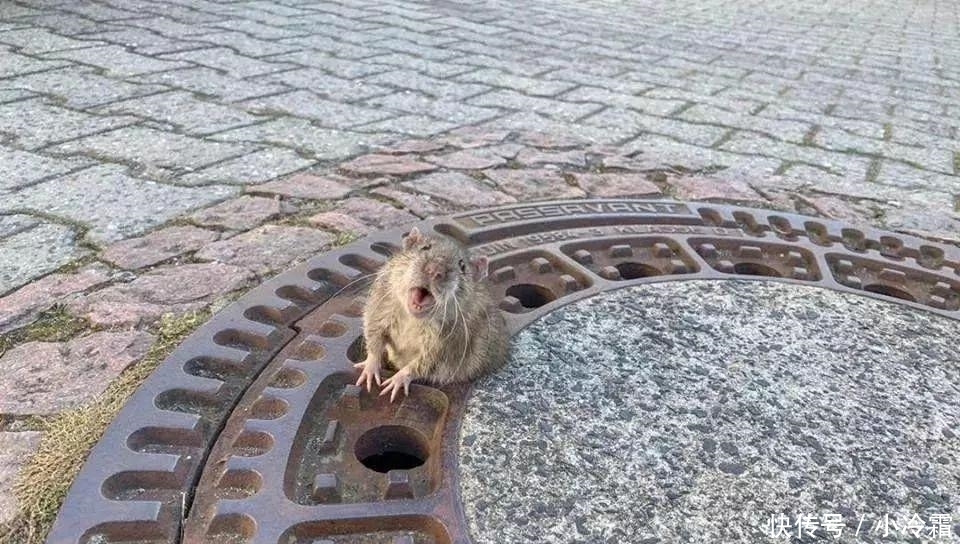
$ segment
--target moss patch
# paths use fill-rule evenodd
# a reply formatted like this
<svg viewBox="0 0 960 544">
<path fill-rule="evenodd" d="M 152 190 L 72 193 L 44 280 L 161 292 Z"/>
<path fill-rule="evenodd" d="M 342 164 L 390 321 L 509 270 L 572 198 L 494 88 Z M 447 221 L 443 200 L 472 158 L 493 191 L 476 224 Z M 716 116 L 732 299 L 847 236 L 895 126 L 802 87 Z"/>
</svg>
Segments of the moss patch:
<svg viewBox="0 0 960 544">
<path fill-rule="evenodd" d="M 134 391 L 171 351 L 210 316 L 210 312 L 199 312 L 180 316 L 164 316 L 158 326 L 157 340 L 142 361 L 121 374 L 98 399 L 87 405 L 61 413 L 47 420 L 42 420 L 39 425 L 43 434 L 38 451 L 24 468 L 14 488 L 19 504 L 18 516 L 10 523 L 0 529 L 0 544 L 41 544 L 50 528 L 73 480 L 78 473 L 84 459 Z"/>
<path fill-rule="evenodd" d="M 87 321 L 69 314 L 64 305 L 55 305 L 50 309 L 40 314 L 36 321 L 25 327 L 16 330 L 5 335 L 0 335 L 0 356 L 14 346 L 31 341 L 60 342 L 73 338 L 83 331 L 89 328 Z"/>
</svg>

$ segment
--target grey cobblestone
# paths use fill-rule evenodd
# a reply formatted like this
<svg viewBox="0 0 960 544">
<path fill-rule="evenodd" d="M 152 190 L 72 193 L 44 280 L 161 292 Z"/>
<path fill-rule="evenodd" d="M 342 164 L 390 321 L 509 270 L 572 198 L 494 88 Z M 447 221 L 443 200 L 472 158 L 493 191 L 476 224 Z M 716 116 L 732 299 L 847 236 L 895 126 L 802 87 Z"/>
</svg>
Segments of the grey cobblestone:
<svg viewBox="0 0 960 544">
<path fill-rule="evenodd" d="M 376 57 L 372 59 L 357 60 L 350 58 L 341 58 L 328 53 L 315 50 L 306 50 L 275 56 L 267 58 L 272 62 L 283 62 L 296 64 L 305 67 L 316 68 L 345 79 L 353 79 L 383 72 L 390 69 L 388 65 L 378 64 L 376 60 L 384 57 Z M 333 47 L 337 54 L 344 56 L 344 48 L 350 45 L 339 43 L 339 49 Z M 374 53 L 370 51 L 363 56 Z"/>
<path fill-rule="evenodd" d="M 118 102 L 97 109 L 97 113 L 117 115 L 133 115 L 172 125 L 178 130 L 193 135 L 205 135 L 255 123 L 260 119 L 237 108 L 199 100 L 189 93 L 176 91 L 172 91 Z"/>
<path fill-rule="evenodd" d="M 103 45 L 96 42 L 78 40 L 55 34 L 45 29 L 35 28 L 27 28 L 23 29 L 0 32 L 0 43 L 14 46 L 24 53 L 33 55 L 63 50 L 84 48 L 99 45 Z"/>
<path fill-rule="evenodd" d="M 572 84 L 509 74 L 497 70 L 483 69 L 460 76 L 456 79 L 468 82 L 480 83 L 490 86 L 512 89 L 528 95 L 532 95 L 549 97 L 557 95 L 572 88 Z"/>
<path fill-rule="evenodd" d="M 282 92 L 285 88 L 278 84 L 248 81 L 224 75 L 213 69 L 204 67 L 198 67 L 146 75 L 131 80 L 134 81 L 159 84 L 203 94 L 220 99 L 226 102 L 235 102 Z"/>
<path fill-rule="evenodd" d="M 0 147 L 0 198 L 6 193 L 18 188 L 38 182 L 45 178 L 75 170 L 91 163 L 89 161 L 74 159 L 65 160 L 8 148 Z M 2 237 L 2 229 L 0 229 L 0 237 Z"/>
<path fill-rule="evenodd" d="M 278 177 L 310 166 L 314 162 L 305 159 L 293 151 L 282 149 L 269 148 L 246 154 L 234 159 L 229 160 L 183 176 L 177 179 L 179 183 L 189 185 L 226 184 L 238 184 L 242 185 L 265 182 Z"/>
<path fill-rule="evenodd" d="M 352 105 L 323 99 L 308 91 L 295 91 L 288 93 L 249 101 L 244 103 L 246 108 L 256 113 L 283 112 L 294 116 L 312 119 L 320 125 L 329 128 L 347 128 L 383 119 L 391 116 L 391 114 L 381 110 Z"/>
<path fill-rule="evenodd" d="M 457 102 L 451 102 L 441 101 L 419 93 L 402 91 L 390 95 L 373 98 L 365 102 L 366 105 L 381 108 L 388 108 L 395 111 L 429 116 L 437 120 L 461 125 L 478 123 L 502 113 L 496 109 L 487 107 L 476 107 L 483 105 L 494 105 L 481 103 L 475 106 L 467 105 Z"/>
<path fill-rule="evenodd" d="M 87 237 L 97 243 L 110 242 L 139 234 L 150 228 L 194 209 L 214 203 L 236 193 L 238 189 L 216 186 L 197 188 L 176 187 L 130 177 L 124 168 L 113 166 L 97 166 L 76 173 L 24 189 L 10 196 L 1 207 L 38 211 L 88 225 Z"/>
<path fill-rule="evenodd" d="M 228 48 L 221 47 L 183 52 L 165 55 L 161 58 L 182 61 L 186 61 L 223 71 L 229 75 L 238 78 L 243 78 L 272 73 L 296 67 L 288 63 L 266 62 L 239 54 Z M 178 62 L 179 66 L 186 66 L 186 63 Z"/>
<path fill-rule="evenodd" d="M 401 53 L 389 53 L 367 58 L 364 65 L 369 66 L 365 63 L 376 63 L 405 69 L 409 71 L 416 71 L 434 78 L 442 78 L 459 75 L 476 68 L 462 64 L 452 64 L 445 62 L 436 62 Z M 458 58 L 451 62 L 471 64 L 467 58 Z M 373 70 L 360 75 L 369 75 L 380 72 L 382 70 Z"/>
<path fill-rule="evenodd" d="M 341 159 L 360 153 L 370 146 L 382 141 L 384 137 L 341 130 L 334 130 L 317 127 L 306 120 L 284 117 L 259 124 L 227 131 L 213 135 L 209 139 L 230 142 L 267 143 L 295 149 L 301 153 L 310 155 L 319 160 Z"/>
<path fill-rule="evenodd" d="M 66 62 L 57 60 L 45 60 L 37 59 L 8 51 L 0 51 L 0 78 L 3 78 L 48 70 L 68 65 Z"/>
<path fill-rule="evenodd" d="M 131 117 L 104 117 L 91 115 L 49 104 L 41 99 L 32 99 L 24 101 L 0 105 L 0 131 L 14 136 L 17 145 L 29 149 L 35 149 L 51 144 L 134 123 L 138 120 Z"/>
<path fill-rule="evenodd" d="M 489 90 L 489 86 L 466 83 L 452 82 L 423 75 L 415 71 L 409 70 L 394 70 L 370 76 L 366 80 L 376 84 L 416 91 L 436 98 L 440 100 L 462 100 Z"/>
<path fill-rule="evenodd" d="M 114 77 L 125 77 L 186 67 L 187 63 L 156 59 L 148 56 L 131 53 L 124 48 L 116 45 L 109 45 L 105 46 L 68 50 L 45 55 L 46 58 L 70 60 L 98 67 Z"/>
<path fill-rule="evenodd" d="M 150 85 L 139 85 L 105 77 L 95 73 L 93 68 L 83 67 L 70 67 L 60 69 L 34 73 L 10 79 L 0 83 L 3 87 L 29 90 L 47 95 L 72 108 L 82 109 L 137 96 L 158 92 L 162 87 Z"/>
<path fill-rule="evenodd" d="M 135 126 L 111 131 L 62 144 L 50 150 L 54 152 L 73 154 L 83 154 L 112 162 L 120 162 L 150 168 L 171 169 L 184 172 L 200 168 L 209 164 L 237 156 L 249 150 L 248 146 L 230 143 L 212 142 L 145 127 Z"/>
<path fill-rule="evenodd" d="M 86 255 L 88 251 L 76 245 L 76 232 L 71 228 L 54 223 L 42 222 L 3 239 L 0 243 L 0 296 L 23 285 L 32 280 L 59 268 L 73 260 Z M 0 215 L 0 219 L 7 217 Z"/>
<path fill-rule="evenodd" d="M 718 127 L 691 123 L 678 120 L 652 116 L 629 110 L 618 108 L 609 108 L 597 114 L 584 119 L 583 123 L 599 127 L 624 126 L 636 134 L 659 134 L 673 137 L 681 141 L 698 145 L 704 147 L 709 147 L 727 133 L 727 129 Z"/>
<path fill-rule="evenodd" d="M 666 116 L 683 106 L 686 102 L 674 100 L 669 100 L 624 94 L 597 87 L 582 86 L 562 95 L 560 98 L 566 101 L 585 102 L 614 105 L 620 107 L 634 109 L 644 113 L 661 116 Z"/>
<path fill-rule="evenodd" d="M 293 88 L 308 90 L 324 98 L 343 102 L 356 101 L 390 92 L 390 89 L 364 80 L 350 80 L 330 75 L 322 70 L 311 68 L 303 68 L 295 70 L 287 71 L 265 77 L 263 80 L 275 83 L 281 83 Z"/>
<path fill-rule="evenodd" d="M 498 107 L 524 111 L 532 111 L 562 121 L 572 122 L 582 118 L 603 108 L 601 104 L 592 104 L 568 102 L 554 99 L 535 97 L 508 90 L 498 90 L 472 98 L 467 102 L 480 106 Z"/>
</svg>

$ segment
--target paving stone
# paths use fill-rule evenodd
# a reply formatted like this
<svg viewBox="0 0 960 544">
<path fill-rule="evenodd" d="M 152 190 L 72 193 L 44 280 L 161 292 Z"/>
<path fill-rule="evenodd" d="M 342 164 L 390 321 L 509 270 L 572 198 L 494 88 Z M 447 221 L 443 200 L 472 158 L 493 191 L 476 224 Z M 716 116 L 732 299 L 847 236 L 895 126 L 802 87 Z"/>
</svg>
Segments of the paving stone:
<svg viewBox="0 0 960 544">
<path fill-rule="evenodd" d="M 0 195 L 6 192 L 36 183 L 46 178 L 81 168 L 90 164 L 86 160 L 78 159 L 60 159 L 29 152 L 21 151 L 0 146 Z"/>
<path fill-rule="evenodd" d="M 9 215 L 0 215 L 0 239 L 6 238 L 27 230 L 32 228 L 40 224 L 40 219 L 31 216 L 18 214 L 13 214 Z"/>
<path fill-rule="evenodd" d="M 35 55 L 55 51 L 83 48 L 101 45 L 95 42 L 77 40 L 52 33 L 47 30 L 39 28 L 26 28 L 0 32 L 0 43 L 16 46 L 20 52 L 31 55 Z"/>
<path fill-rule="evenodd" d="M 0 294 L 13 290 L 36 278 L 53 271 L 89 253 L 77 245 L 77 233 L 71 228 L 57 224 L 45 222 L 40 222 L 35 226 L 27 228 L 0 240 Z"/>
<path fill-rule="evenodd" d="M 396 184 L 376 188 L 372 192 L 378 195 L 389 199 L 402 205 L 404 209 L 421 218 L 435 217 L 452 213 L 458 209 L 456 205 L 439 198 L 435 198 L 429 195 L 409 192 L 400 190 Z"/>
<path fill-rule="evenodd" d="M 885 208 L 882 220 L 885 227 L 889 229 L 904 232 L 918 236 L 944 240 L 956 244 L 960 243 L 960 222 L 955 214 L 950 211 L 935 210 L 910 206 L 901 208 L 895 207 Z"/>
<path fill-rule="evenodd" d="M 94 32 L 83 34 L 82 38 L 119 45 L 138 54 L 150 56 L 172 53 L 204 47 L 206 43 L 187 39 L 168 37 L 143 28 L 126 27 L 110 27 L 110 30 Z"/>
<path fill-rule="evenodd" d="M 218 239 L 219 233 L 191 226 L 173 226 L 156 231 L 141 237 L 124 240 L 112 244 L 100 252 L 100 258 L 119 267 L 132 270 L 154 265 L 164 261 L 198 249 Z"/>
<path fill-rule="evenodd" d="M 659 187 L 641 174 L 619 173 L 602 173 L 598 174 L 588 173 L 572 173 L 578 185 L 592 197 L 603 197 L 656 196 L 662 195 Z"/>
<path fill-rule="evenodd" d="M 569 183 L 562 174 L 555 170 L 537 169 L 500 169 L 484 171 L 485 176 L 495 182 L 501 190 L 523 201 L 531 199 L 551 199 L 578 198 L 586 196 L 583 190 Z"/>
<path fill-rule="evenodd" d="M 467 170 L 478 170 L 495 167 L 506 164 L 506 160 L 500 155 L 488 149 L 480 148 L 478 149 L 470 149 L 458 151 L 442 155 L 436 155 L 425 157 L 428 161 L 444 168 Z"/>
<path fill-rule="evenodd" d="M 378 51 L 367 48 L 359 47 L 336 40 L 324 38 L 327 42 L 331 54 L 322 53 L 327 50 L 323 48 L 317 48 L 270 57 L 272 61 L 293 63 L 298 65 L 321 69 L 340 78 L 353 79 L 384 72 L 390 69 L 388 65 L 377 64 L 375 59 L 352 60 L 350 59 L 366 57 Z M 320 38 L 318 35 L 310 38 Z"/>
<path fill-rule="evenodd" d="M 492 69 L 482 69 L 456 77 L 459 80 L 468 82 L 481 83 L 493 87 L 511 89 L 521 92 L 527 95 L 544 96 L 555 96 L 574 87 L 573 84 L 559 81 L 519 76 Z"/>
<path fill-rule="evenodd" d="M 282 85 L 257 81 L 248 81 L 235 76 L 225 75 L 213 69 L 205 67 L 195 67 L 145 75 L 132 79 L 141 82 L 159 84 L 186 90 L 222 99 L 227 102 L 235 102 L 277 93 L 286 89 Z"/>
<path fill-rule="evenodd" d="M 93 69 L 85 67 L 70 67 L 25 75 L 8 80 L 3 85 L 25 89 L 52 96 L 69 107 L 82 109 L 154 92 L 161 88 L 153 85 L 137 85 L 99 75 L 93 72 Z"/>
<path fill-rule="evenodd" d="M 492 131 L 521 131 L 535 129 L 541 132 L 557 135 L 563 137 L 577 137 L 592 143 L 610 144 L 623 141 L 637 135 L 630 127 L 614 125 L 604 127 L 589 125 L 579 122 L 570 122 L 559 120 L 532 112 L 522 111 L 503 116 L 477 127 Z"/>
<path fill-rule="evenodd" d="M 213 135 L 209 139 L 221 141 L 259 143 L 266 143 L 294 148 L 302 153 L 311 155 L 319 160 L 344 159 L 364 151 L 371 146 L 385 140 L 385 136 L 319 128 L 306 120 L 285 117 L 264 123 L 223 132 Z"/>
<path fill-rule="evenodd" d="M 204 42 L 228 47 L 242 55 L 254 57 L 262 57 L 270 55 L 276 55 L 298 50 L 298 46 L 278 42 L 274 40 L 267 40 L 255 38 L 241 32 L 226 31 L 202 34 L 196 38 Z"/>
<path fill-rule="evenodd" d="M 265 182 L 313 165 L 314 161 L 305 159 L 295 152 L 290 150 L 279 148 L 267 148 L 235 158 L 183 176 L 178 179 L 178 183 L 189 185 L 206 185 L 214 183 L 219 184 L 244 185 Z"/>
<path fill-rule="evenodd" d="M 431 117 L 437 120 L 457 125 L 474 124 L 495 117 L 503 112 L 497 109 L 467 105 L 461 102 L 439 100 L 421 93 L 406 91 L 401 91 L 388 95 L 369 99 L 364 103 L 370 106 Z M 487 104 L 498 108 L 500 104 Z"/>
<path fill-rule="evenodd" d="M 373 175 L 407 175 L 436 170 L 438 166 L 417 160 L 413 157 L 382 154 L 369 154 L 357 158 L 339 166 L 341 170 L 352 174 Z"/>
<path fill-rule="evenodd" d="M 12 134 L 20 147 L 32 150 L 46 145 L 100 132 L 105 130 L 135 123 L 137 119 L 130 117 L 103 117 L 91 115 L 48 104 L 40 98 L 0 105 L 0 132 Z"/>
<path fill-rule="evenodd" d="M 922 170 L 895 161 L 882 161 L 874 181 L 877 183 L 891 186 L 907 188 L 924 188 L 947 192 L 960 192 L 960 176 Z"/>
<path fill-rule="evenodd" d="M 107 385 L 122 372 L 139 361 L 148 351 L 154 340 L 151 334 L 140 331 L 121 332 L 97 332 L 63 343 L 31 342 L 10 348 L 0 359 L 0 366 L 5 370 L 0 376 L 0 387 L 5 393 L 0 402 L 0 413 L 16 415 L 52 415 L 66 409 L 75 408 L 93 400 L 106 389 Z"/>
<path fill-rule="evenodd" d="M 416 153 L 424 153 L 442 150 L 446 147 L 446 143 L 435 139 L 414 139 L 398 142 L 390 142 L 382 145 L 375 150 L 380 153 L 399 154 Z"/>
<path fill-rule="evenodd" d="M 475 105 L 537 112 L 554 119 L 565 121 L 576 121 L 600 110 L 603 106 L 596 104 L 577 103 L 545 98 L 528 96 L 511 90 L 498 90 L 469 99 L 468 103 Z"/>
<path fill-rule="evenodd" d="M 248 192 L 277 194 L 288 197 L 318 200 L 335 200 L 345 197 L 352 189 L 351 180 L 340 176 L 322 176 L 306 173 L 301 173 L 288 178 L 246 188 Z"/>
<path fill-rule="evenodd" d="M 18 511 L 18 502 L 12 490 L 14 485 L 18 482 L 20 471 L 39 447 L 42 433 L 35 431 L 21 431 L 19 432 L 0 432 L 0 526 L 13 520 Z"/>
<path fill-rule="evenodd" d="M 238 266 L 252 271 L 261 277 L 284 269 L 329 248 L 336 238 L 332 234 L 310 228 L 270 225 L 266 225 L 207 246 L 196 253 L 196 258 Z"/>
<path fill-rule="evenodd" d="M 30 322 L 37 314 L 65 301 L 77 294 L 109 281 L 112 275 L 106 266 L 95 264 L 84 267 L 73 273 L 54 273 L 29 283 L 0 299 L 0 335 Z"/>
<path fill-rule="evenodd" d="M 393 70 L 367 77 L 366 81 L 395 88 L 407 89 L 428 95 L 440 100 L 449 101 L 458 101 L 481 93 L 490 90 L 488 86 L 465 83 L 456 83 L 427 76 L 411 70 Z"/>
<path fill-rule="evenodd" d="M 389 53 L 363 59 L 367 62 L 388 65 L 405 69 L 404 73 L 411 71 L 418 72 L 434 78 L 445 78 L 476 69 L 471 66 L 452 64 L 448 62 L 436 62 L 401 53 Z M 382 72 L 384 70 L 376 70 L 362 75 L 369 75 Z M 422 92 L 427 91 L 418 89 Z"/>
<path fill-rule="evenodd" d="M 55 60 L 41 60 L 7 51 L 3 51 L 0 55 L 0 78 L 4 78 L 21 75 L 53 69 L 60 67 L 68 66 L 67 62 Z"/>
<path fill-rule="evenodd" d="M 520 143 L 539 148 L 552 149 L 557 149 L 579 147 L 588 143 L 586 140 L 568 135 L 556 134 L 547 134 L 539 132 L 534 132 L 526 131 L 518 135 L 517 140 Z"/>
<path fill-rule="evenodd" d="M 351 80 L 333 76 L 323 70 L 312 68 L 303 68 L 296 70 L 286 71 L 261 78 L 267 82 L 280 83 L 290 87 L 307 90 L 325 99 L 343 102 L 359 100 L 390 92 L 390 89 L 365 80 Z"/>
<path fill-rule="evenodd" d="M 764 202 L 763 197 L 757 193 L 747 184 L 736 180 L 690 176 L 685 176 L 668 179 L 668 183 L 675 189 L 678 200 L 709 200 L 713 199 L 746 202 Z"/>
<path fill-rule="evenodd" d="M 444 136 L 440 141 L 446 144 L 463 149 L 468 149 L 493 145 L 503 143 L 512 133 L 505 130 L 493 130 L 483 127 L 466 127 L 454 130 Z"/>
<path fill-rule="evenodd" d="M 124 168 L 108 165 L 93 167 L 47 182 L 24 189 L 10 197 L 11 204 L 21 208 L 35 210 L 83 223 L 90 227 L 85 236 L 96 243 L 105 243 L 136 235 L 186 212 L 225 198 L 237 190 L 227 187 L 187 188 L 161 184 L 128 176 Z M 59 239 L 64 239 L 67 235 L 60 229 Z"/>
<path fill-rule="evenodd" d="M 180 314 L 203 309 L 222 297 L 232 292 L 249 287 L 255 280 L 254 274 L 247 269 L 220 263 L 205 263 L 201 264 L 185 264 L 158 267 L 138 277 L 129 283 L 113 285 L 104 289 L 90 293 L 68 303 L 67 308 L 71 313 L 88 319 L 92 325 L 102 327 L 131 327 L 152 324 L 166 313 Z"/>
<path fill-rule="evenodd" d="M 186 61 L 222 71 L 235 78 L 244 78 L 277 72 L 296 67 L 288 63 L 267 62 L 238 54 L 231 49 L 220 47 L 187 51 L 164 55 L 163 58 L 178 61 Z M 181 67 L 187 64 L 183 62 L 177 62 Z"/>
<path fill-rule="evenodd" d="M 437 173 L 421 176 L 409 181 L 402 183 L 403 187 L 431 197 L 448 201 L 460 209 L 464 209 L 493 206 L 516 202 L 516 198 L 499 191 L 465 174 L 451 172 L 449 173 Z"/>
<path fill-rule="evenodd" d="M 686 103 L 682 101 L 653 98 L 646 96 L 637 96 L 611 91 L 603 88 L 587 86 L 582 86 L 563 94 L 560 98 L 566 101 L 614 105 L 619 107 L 633 109 L 648 114 L 666 116 Z"/>
<path fill-rule="evenodd" d="M 364 234 L 377 230 L 383 230 L 417 221 L 417 217 L 403 210 L 382 202 L 368 198 L 354 197 L 339 202 L 332 209 L 312 216 L 307 220 L 313 225 L 321 228 Z"/>
<path fill-rule="evenodd" d="M 561 151 L 542 151 L 535 149 L 526 149 L 519 151 L 515 158 L 518 163 L 525 166 L 559 165 L 576 166 L 582 167 L 586 165 L 586 156 L 585 152 L 581 150 Z"/>
<path fill-rule="evenodd" d="M 798 195 L 799 203 L 808 207 L 817 213 L 836 220 L 858 225 L 867 225 L 873 222 L 875 214 L 870 206 L 856 202 L 848 202 L 834 196 Z M 799 212 L 809 214 L 808 210 L 801 208 Z"/>
<path fill-rule="evenodd" d="M 45 58 L 71 60 L 103 69 L 107 74 L 117 77 L 126 77 L 190 66 L 187 63 L 156 59 L 152 57 L 130 53 L 125 48 L 115 45 L 72 50 L 47 54 Z"/>
<path fill-rule="evenodd" d="M 289 93 L 258 99 L 244 103 L 246 108 L 256 113 L 267 113 L 284 112 L 292 115 L 311 119 L 321 126 L 329 128 L 348 128 L 384 119 L 392 115 L 387 112 L 341 103 L 323 99 L 307 91 L 294 91 Z"/>
<path fill-rule="evenodd" d="M 98 134 L 56 146 L 52 151 L 57 152 L 78 154 L 82 153 L 116 162 L 134 163 L 148 168 L 148 172 L 170 170 L 175 173 L 195 170 L 207 165 L 240 155 L 250 150 L 249 146 L 232 143 L 213 142 L 141 126 L 133 126 Z"/>
<path fill-rule="evenodd" d="M 111 103 L 96 110 L 100 113 L 118 115 L 134 115 L 173 125 L 177 130 L 193 135 L 206 135 L 254 123 L 260 119 L 240 109 L 197 99 L 192 93 L 173 91 Z"/>
<path fill-rule="evenodd" d="M 245 195 L 236 199 L 230 200 L 202 210 L 189 217 L 192 221 L 202 226 L 215 227 L 232 230 L 248 230 L 270 220 L 294 213 L 298 209 L 293 204 L 274 198 L 257 197 Z"/>
<path fill-rule="evenodd" d="M 354 130 L 372 134 L 389 133 L 407 135 L 405 136 L 425 138 L 446 132 L 458 125 L 454 123 L 442 121 L 423 115 L 401 115 L 394 118 L 358 126 Z"/>
<path fill-rule="evenodd" d="M 609 108 L 584 120 L 583 123 L 600 127 L 620 126 L 635 134 L 641 134 L 652 133 L 671 137 L 684 142 L 706 147 L 711 146 L 727 133 L 728 129 L 719 127 L 697 124 L 671 119 L 657 117 L 619 108 Z"/>
</svg>

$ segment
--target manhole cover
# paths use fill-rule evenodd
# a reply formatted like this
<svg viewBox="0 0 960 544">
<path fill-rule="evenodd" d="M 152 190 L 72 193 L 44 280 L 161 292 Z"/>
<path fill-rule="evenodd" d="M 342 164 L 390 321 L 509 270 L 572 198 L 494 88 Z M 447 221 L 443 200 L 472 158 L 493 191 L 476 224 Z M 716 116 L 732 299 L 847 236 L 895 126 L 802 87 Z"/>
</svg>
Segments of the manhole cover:
<svg viewBox="0 0 960 544">
<path fill-rule="evenodd" d="M 219 314 L 180 346 L 133 397 L 92 453 L 72 487 L 48 541 L 52 543 L 98 542 L 441 543 L 494 542 L 477 524 L 476 471 L 467 474 L 470 529 L 461 498 L 460 427 L 468 402 L 471 407 L 468 429 L 480 416 L 476 405 L 512 375 L 510 369 L 481 385 L 478 396 L 468 401 L 469 387 L 415 387 L 404 401 L 393 404 L 358 390 L 352 365 L 362 357 L 360 317 L 365 276 L 375 271 L 396 248 L 402 232 L 383 232 L 311 261 L 268 281 Z M 422 223 L 422 227 L 453 236 L 490 258 L 493 285 L 512 333 L 565 305 L 607 291 L 662 281 L 719 279 L 768 280 L 862 295 L 929 311 L 953 319 L 960 317 L 960 250 L 910 237 L 787 214 L 699 203 L 623 200 L 539 202 L 468 213 Z M 728 473 L 757 466 L 733 457 L 723 460 Z M 589 468 L 590 459 L 573 458 L 572 471 Z M 558 543 L 586 538 L 572 533 L 554 538 Z M 482 464 L 477 456 L 462 465 L 469 472 Z M 504 452 L 522 448 L 536 449 L 525 442 L 504 446 Z M 626 300 L 639 292 L 628 290 L 609 295 Z M 544 513 L 554 515 L 560 506 L 547 503 Z M 721 317 L 730 309 L 721 305 L 711 309 Z M 743 456 L 752 451 L 728 440 Z M 621 470 L 647 471 L 642 463 Z M 579 529 L 594 534 L 588 519 Z M 759 386 L 776 390 L 777 380 Z M 690 491 L 678 484 L 672 492 Z"/>
</svg>

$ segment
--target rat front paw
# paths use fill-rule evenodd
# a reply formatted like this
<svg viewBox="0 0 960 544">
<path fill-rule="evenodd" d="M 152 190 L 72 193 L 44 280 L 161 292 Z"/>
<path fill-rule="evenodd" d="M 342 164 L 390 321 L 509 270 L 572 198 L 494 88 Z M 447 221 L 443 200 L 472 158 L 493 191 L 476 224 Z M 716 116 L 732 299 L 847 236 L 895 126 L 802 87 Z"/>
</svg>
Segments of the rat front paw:
<svg viewBox="0 0 960 544">
<path fill-rule="evenodd" d="M 390 393 L 390 403 L 394 402 L 400 390 L 403 389 L 405 395 L 409 396 L 409 387 L 413 379 L 413 377 L 408 367 L 405 367 L 389 378 L 383 381 L 380 396 Z"/>
<path fill-rule="evenodd" d="M 368 357 L 365 361 L 354 365 L 355 368 L 361 368 L 361 373 L 355 385 L 362 387 L 366 387 L 367 391 L 371 392 L 374 381 L 377 385 L 381 385 L 380 366 L 379 362 Z"/>
</svg>

